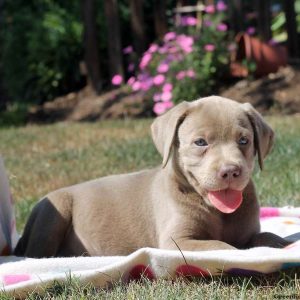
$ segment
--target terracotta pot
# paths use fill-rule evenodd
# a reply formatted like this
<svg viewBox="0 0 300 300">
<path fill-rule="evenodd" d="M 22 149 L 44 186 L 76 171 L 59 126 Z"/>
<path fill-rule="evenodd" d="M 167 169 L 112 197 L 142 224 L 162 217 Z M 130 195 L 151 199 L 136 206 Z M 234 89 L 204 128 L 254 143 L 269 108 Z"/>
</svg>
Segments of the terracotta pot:
<svg viewBox="0 0 300 300">
<path fill-rule="evenodd" d="M 242 61 L 246 59 L 249 62 L 254 62 L 256 66 L 256 71 L 255 69 L 254 75 L 260 77 L 268 74 L 273 73 L 278 71 L 279 67 L 287 65 L 287 51 L 285 47 L 277 45 L 271 45 L 258 39 L 259 38 L 252 37 L 245 33 L 239 33 L 236 38 L 237 45 L 237 49 L 233 56 L 231 67 L 231 74 L 236 77 L 245 77 L 250 73 L 246 66 L 242 64 Z"/>
</svg>

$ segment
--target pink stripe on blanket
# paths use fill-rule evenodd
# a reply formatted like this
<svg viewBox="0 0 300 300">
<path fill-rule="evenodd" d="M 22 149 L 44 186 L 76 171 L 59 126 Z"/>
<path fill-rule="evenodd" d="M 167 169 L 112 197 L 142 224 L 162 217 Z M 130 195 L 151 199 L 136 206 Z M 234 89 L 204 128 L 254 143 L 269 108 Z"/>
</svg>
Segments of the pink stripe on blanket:
<svg viewBox="0 0 300 300">
<path fill-rule="evenodd" d="M 210 276 L 210 273 L 205 270 L 195 266 L 187 264 L 183 265 L 180 265 L 176 270 L 176 274 L 179 276 L 190 277 L 188 276 L 195 277 L 201 277 Z"/>
<path fill-rule="evenodd" d="M 148 266 L 146 266 L 142 264 L 139 264 L 135 266 L 129 271 L 129 276 L 128 280 L 130 281 L 135 280 L 139 280 L 142 278 L 147 278 L 150 280 L 154 280 L 155 278 L 155 276 L 153 270 Z"/>
<path fill-rule="evenodd" d="M 3 281 L 5 285 L 9 285 L 14 284 L 21 282 L 30 280 L 31 278 L 32 277 L 28 274 L 14 274 L 10 275 L 4 275 L 3 277 Z"/>
<path fill-rule="evenodd" d="M 265 218 L 276 217 L 280 216 L 280 213 L 278 208 L 272 207 L 261 207 L 260 210 L 260 218 Z"/>
</svg>

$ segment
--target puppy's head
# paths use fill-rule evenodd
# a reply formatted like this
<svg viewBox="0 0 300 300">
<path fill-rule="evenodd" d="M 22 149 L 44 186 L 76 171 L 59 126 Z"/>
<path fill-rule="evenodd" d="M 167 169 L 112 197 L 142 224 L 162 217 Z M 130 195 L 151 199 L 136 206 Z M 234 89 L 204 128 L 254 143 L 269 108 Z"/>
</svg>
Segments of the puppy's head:
<svg viewBox="0 0 300 300">
<path fill-rule="evenodd" d="M 174 161 L 187 181 L 208 203 L 224 213 L 231 213 L 239 207 L 242 201 L 242 192 L 249 182 L 254 166 L 255 155 L 257 154 L 260 167 L 262 168 L 264 159 L 272 147 L 274 134 L 272 130 L 265 122 L 257 111 L 249 104 L 242 104 L 222 97 L 212 96 L 192 102 L 183 102 L 176 106 L 165 114 L 157 118 L 153 123 L 151 128 L 154 142 L 163 159 L 163 168 L 172 160 Z"/>
</svg>

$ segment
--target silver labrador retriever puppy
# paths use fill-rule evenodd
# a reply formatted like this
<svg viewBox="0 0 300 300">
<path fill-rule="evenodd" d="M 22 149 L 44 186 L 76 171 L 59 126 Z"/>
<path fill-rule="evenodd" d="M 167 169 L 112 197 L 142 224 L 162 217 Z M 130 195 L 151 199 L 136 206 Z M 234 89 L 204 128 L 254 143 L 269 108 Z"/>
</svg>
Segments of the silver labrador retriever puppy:
<svg viewBox="0 0 300 300">
<path fill-rule="evenodd" d="M 105 255 L 126 255 L 142 247 L 152 247 L 165 249 L 198 250 L 244 248 L 262 245 L 266 246 L 281 247 L 289 243 L 283 239 L 270 233 L 260 233 L 259 208 L 251 176 L 257 155 L 259 164 L 262 169 L 264 159 L 271 149 L 274 133 L 261 116 L 250 104 L 242 104 L 220 97 L 212 96 L 192 102 L 182 102 L 163 115 L 155 119 L 151 127 L 153 140 L 163 159 L 162 165 L 154 169 L 128 174 L 110 176 L 60 189 L 49 194 L 39 202 L 33 210 L 23 233 L 14 254 L 34 257 L 69 256 L 88 255 L 92 256 Z"/>
</svg>

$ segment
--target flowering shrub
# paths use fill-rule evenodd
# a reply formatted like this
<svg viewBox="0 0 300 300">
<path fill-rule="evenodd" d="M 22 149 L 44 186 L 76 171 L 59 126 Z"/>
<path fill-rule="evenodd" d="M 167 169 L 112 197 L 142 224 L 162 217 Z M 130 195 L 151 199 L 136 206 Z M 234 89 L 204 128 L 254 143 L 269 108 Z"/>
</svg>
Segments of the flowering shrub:
<svg viewBox="0 0 300 300">
<path fill-rule="evenodd" d="M 140 60 L 135 76 L 130 77 L 127 83 L 133 91 L 140 91 L 153 100 L 153 111 L 158 115 L 163 113 L 177 103 L 184 100 L 190 101 L 202 96 L 212 93 L 218 81 L 228 69 L 230 51 L 228 26 L 224 21 L 227 7 L 223 1 L 219 1 L 216 5 L 210 5 L 205 8 L 201 25 L 198 19 L 191 16 L 185 16 L 181 17 L 181 24 L 173 31 L 168 32 L 165 36 L 161 44 L 152 43 Z M 117 74 L 113 79 L 112 83 L 121 83 Z M 123 50 L 128 55 L 132 50 L 132 48 L 128 47 Z"/>
</svg>

